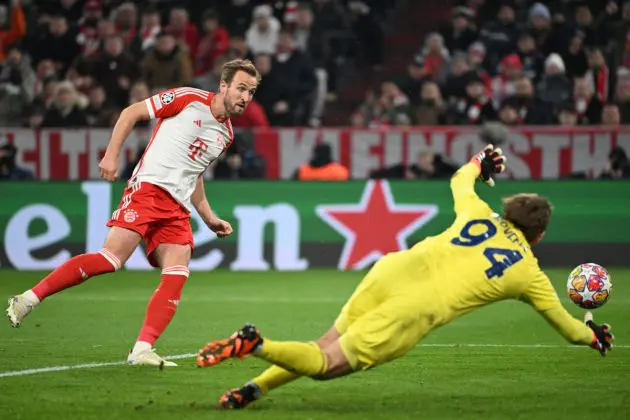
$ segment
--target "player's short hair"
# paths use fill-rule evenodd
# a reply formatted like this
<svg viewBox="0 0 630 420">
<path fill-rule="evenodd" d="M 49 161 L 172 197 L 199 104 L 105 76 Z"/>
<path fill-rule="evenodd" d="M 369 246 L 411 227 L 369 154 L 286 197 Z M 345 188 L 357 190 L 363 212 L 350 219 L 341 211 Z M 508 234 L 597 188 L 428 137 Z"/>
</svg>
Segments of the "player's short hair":
<svg viewBox="0 0 630 420">
<path fill-rule="evenodd" d="M 534 242 L 540 235 L 546 231 L 552 213 L 553 207 L 547 198 L 535 194 L 527 193 L 523 193 L 503 198 L 503 202 L 504 218 L 510 222 L 523 233 L 528 242 Z"/>
<path fill-rule="evenodd" d="M 232 81 L 235 75 L 238 71 L 242 71 L 253 77 L 255 77 L 258 83 L 261 81 L 261 76 L 258 71 L 254 65 L 250 60 L 240 59 L 236 59 L 227 62 L 223 65 L 221 73 L 221 80 L 226 82 L 229 85 Z"/>
</svg>

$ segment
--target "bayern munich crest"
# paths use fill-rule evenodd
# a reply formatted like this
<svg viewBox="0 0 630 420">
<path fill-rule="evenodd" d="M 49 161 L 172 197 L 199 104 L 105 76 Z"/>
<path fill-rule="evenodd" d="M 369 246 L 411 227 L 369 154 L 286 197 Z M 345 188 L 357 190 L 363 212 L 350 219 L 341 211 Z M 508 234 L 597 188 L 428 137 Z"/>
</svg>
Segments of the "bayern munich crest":
<svg viewBox="0 0 630 420">
<path fill-rule="evenodd" d="M 135 210 L 131 209 L 128 209 L 124 211 L 123 217 L 124 221 L 128 223 L 132 223 L 138 218 L 138 214 Z"/>
<path fill-rule="evenodd" d="M 160 97 L 160 101 L 165 105 L 170 104 L 174 99 L 174 93 L 172 92 L 165 92 L 167 93 L 163 93 Z"/>
</svg>

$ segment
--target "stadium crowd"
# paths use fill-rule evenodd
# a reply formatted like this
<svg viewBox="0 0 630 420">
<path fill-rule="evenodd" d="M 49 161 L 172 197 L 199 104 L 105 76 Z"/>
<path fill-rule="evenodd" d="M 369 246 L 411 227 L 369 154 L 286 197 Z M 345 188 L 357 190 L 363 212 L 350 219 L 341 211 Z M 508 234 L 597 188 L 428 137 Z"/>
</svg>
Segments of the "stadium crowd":
<svg viewBox="0 0 630 420">
<path fill-rule="evenodd" d="M 11 0 L 10 5 L 0 5 L 0 27 L 6 28 L 0 33 L 0 123 L 7 126 L 50 127 L 110 127 L 125 106 L 161 90 L 178 86 L 192 86 L 207 90 L 216 90 L 221 66 L 225 61 L 236 58 L 250 58 L 265 77 L 254 100 L 245 115 L 232 121 L 239 127 L 278 125 L 320 125 L 327 98 L 335 97 L 337 71 L 350 59 L 358 59 L 377 67 L 381 61 L 383 32 L 379 16 L 396 2 L 381 0 L 343 1 L 331 0 L 315 0 L 311 2 L 238 0 L 190 1 L 44 0 Z"/>
<path fill-rule="evenodd" d="M 630 1 L 574 0 L 536 2 L 524 0 L 464 0 L 454 7 L 451 20 L 426 36 L 420 49 L 410 62 L 406 74 L 383 82 L 367 92 L 365 100 L 351 116 L 351 125 L 359 127 L 422 125 L 477 125 L 489 121 L 499 121 L 507 125 L 559 125 L 565 127 L 585 125 L 600 125 L 613 126 L 630 122 Z"/>
</svg>

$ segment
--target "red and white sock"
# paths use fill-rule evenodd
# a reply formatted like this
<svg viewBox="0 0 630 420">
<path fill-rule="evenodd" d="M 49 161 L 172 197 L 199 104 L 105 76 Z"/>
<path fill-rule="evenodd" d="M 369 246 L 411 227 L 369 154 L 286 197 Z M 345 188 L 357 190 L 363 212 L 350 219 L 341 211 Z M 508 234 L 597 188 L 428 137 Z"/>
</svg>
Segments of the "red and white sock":
<svg viewBox="0 0 630 420">
<path fill-rule="evenodd" d="M 47 297 L 66 289 L 77 285 L 92 277 L 102 274 L 113 272 L 121 268 L 121 264 L 118 258 L 108 250 L 104 248 L 95 253 L 84 254 L 71 258 L 56 269 L 31 289 L 22 294 L 31 304 L 36 305 Z"/>
<path fill-rule="evenodd" d="M 159 338 L 170 322 L 175 314 L 180 298 L 183 287 L 189 276 L 189 269 L 185 266 L 172 266 L 162 270 L 161 283 L 155 291 L 147 307 L 145 319 L 132 353 L 136 354 L 142 351 L 152 348 L 155 341 Z"/>
</svg>

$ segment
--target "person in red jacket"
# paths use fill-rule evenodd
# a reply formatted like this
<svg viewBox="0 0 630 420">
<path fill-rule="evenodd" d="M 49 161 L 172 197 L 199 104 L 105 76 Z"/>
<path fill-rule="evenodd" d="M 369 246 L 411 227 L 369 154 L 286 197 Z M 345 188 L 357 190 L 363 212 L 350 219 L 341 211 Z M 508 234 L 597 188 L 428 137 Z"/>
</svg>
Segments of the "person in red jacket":
<svg viewBox="0 0 630 420">
<path fill-rule="evenodd" d="M 3 62 L 6 58 L 7 48 L 12 44 L 22 39 L 26 35 L 27 29 L 25 16 L 19 0 L 11 0 L 11 8 L 10 25 L 8 30 L 0 30 L 0 62 Z"/>
<path fill-rule="evenodd" d="M 199 41 L 194 59 L 195 75 L 200 75 L 212 70 L 216 59 L 224 54 L 229 47 L 229 32 L 220 24 L 218 15 L 212 10 L 208 10 L 204 12 L 202 26 L 204 33 Z"/>
<path fill-rule="evenodd" d="M 171 8 L 169 23 L 166 29 L 167 32 L 173 35 L 180 44 L 184 44 L 187 48 L 191 59 L 195 57 L 197 47 L 199 40 L 199 34 L 195 25 L 189 21 L 188 11 L 182 6 Z"/>
<path fill-rule="evenodd" d="M 244 113 L 239 116 L 234 116 L 230 119 L 232 123 L 236 126 L 240 128 L 252 128 L 269 127 L 270 125 L 268 119 L 264 110 L 260 104 L 256 100 L 252 100 L 246 109 Z"/>
</svg>

